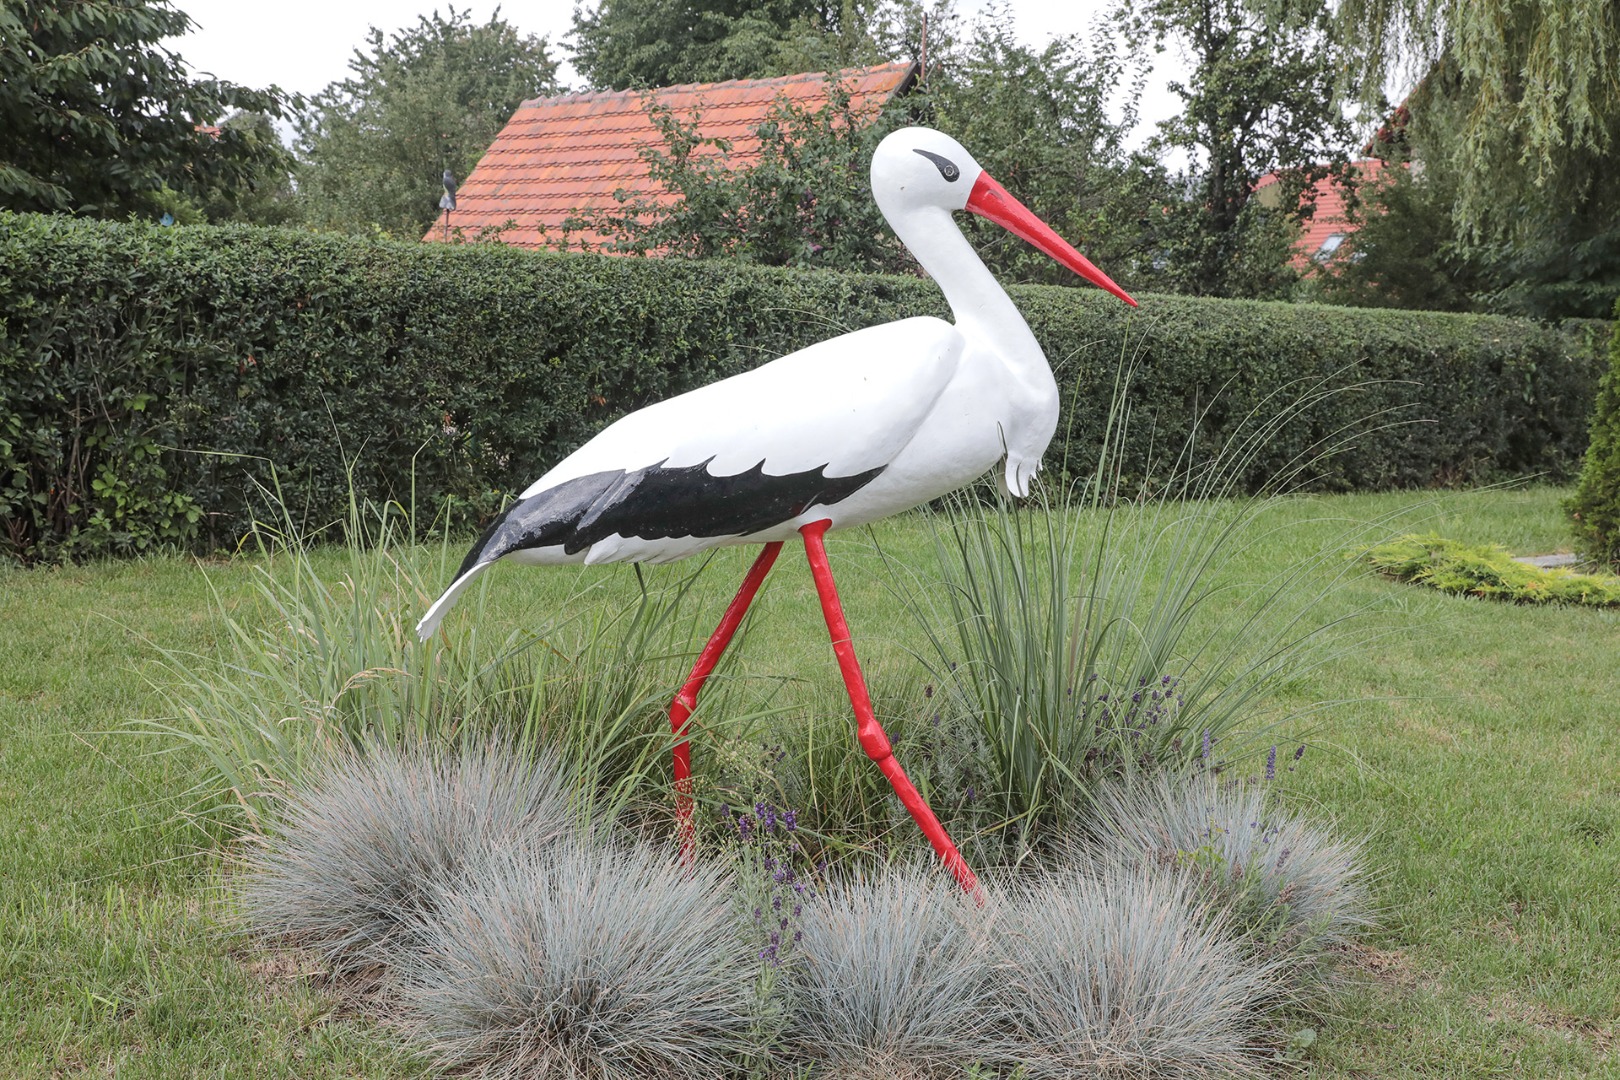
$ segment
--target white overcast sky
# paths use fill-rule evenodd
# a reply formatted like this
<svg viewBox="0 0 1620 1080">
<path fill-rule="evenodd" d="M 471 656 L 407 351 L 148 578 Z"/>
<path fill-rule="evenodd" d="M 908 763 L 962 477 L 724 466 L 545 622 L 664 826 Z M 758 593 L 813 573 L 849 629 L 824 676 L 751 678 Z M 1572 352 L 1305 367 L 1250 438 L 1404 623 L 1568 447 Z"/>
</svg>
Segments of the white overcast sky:
<svg viewBox="0 0 1620 1080">
<path fill-rule="evenodd" d="M 196 25 L 191 34 L 165 43 L 184 58 L 191 69 L 254 88 L 275 84 L 288 91 L 311 95 L 348 74 L 347 63 L 355 48 L 363 44 L 368 28 L 375 25 L 388 34 L 415 23 L 419 16 L 451 5 L 430 0 L 279 0 L 269 3 L 246 0 L 175 0 L 175 6 L 190 15 Z M 1044 46 L 1053 36 L 1089 30 L 1111 0 L 1010 0 L 1017 36 L 1031 46 Z M 564 60 L 563 79 L 569 85 L 579 84 L 561 41 L 571 29 L 574 0 L 507 0 L 499 5 L 503 18 L 521 31 L 546 38 L 554 45 L 553 54 Z M 1174 55 L 1166 53 L 1143 98 L 1137 141 L 1147 136 L 1151 123 L 1174 113 L 1176 101 L 1163 88 L 1164 72 L 1175 67 Z M 461 0 L 456 9 L 470 8 L 474 19 L 486 20 L 497 5 L 483 0 Z M 957 11 L 971 19 L 984 5 L 984 0 L 957 0 Z"/>
</svg>

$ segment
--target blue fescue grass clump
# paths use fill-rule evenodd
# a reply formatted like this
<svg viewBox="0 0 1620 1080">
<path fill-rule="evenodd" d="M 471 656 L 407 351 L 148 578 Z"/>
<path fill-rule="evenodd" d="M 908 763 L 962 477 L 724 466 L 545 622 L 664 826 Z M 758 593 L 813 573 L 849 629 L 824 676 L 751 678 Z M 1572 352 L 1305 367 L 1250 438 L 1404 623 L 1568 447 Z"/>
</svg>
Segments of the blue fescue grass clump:
<svg viewBox="0 0 1620 1080">
<path fill-rule="evenodd" d="M 440 886 L 432 916 L 420 923 L 420 947 L 398 957 L 400 1023 L 418 1045 L 442 1065 L 498 1080 L 538 1077 L 585 1080 L 623 1076 L 689 1078 L 733 1075 L 753 1051 L 756 958 L 733 913 L 729 872 L 712 862 L 683 867 L 672 848 L 570 841 L 536 851 L 495 851 L 452 884 Z"/>
<path fill-rule="evenodd" d="M 1325 961 L 1330 950 L 1348 944 L 1371 920 L 1362 846 L 1280 806 L 1263 783 L 1235 781 L 1204 772 L 1185 775 L 1161 774 L 1106 786 L 1099 792 L 1098 810 L 1083 845 L 1084 856 L 1117 866 L 1144 865 L 1189 873 L 1195 890 L 1213 910 L 1221 912 L 1232 933 L 1256 955 L 1278 963 L 1273 973 L 1279 991 L 1289 996 L 1305 992 L 1328 971 Z M 1274 776 L 1276 748 L 1268 756 L 1267 773 Z"/>
<path fill-rule="evenodd" d="M 246 853 L 246 871 L 240 878 L 240 902 L 247 924 L 254 932 L 313 948 L 338 970 L 392 963 L 423 917 L 433 912 L 439 887 L 493 849 L 537 849 L 567 834 L 571 828 L 569 786 L 561 770 L 549 759 L 524 756 L 499 743 L 458 753 L 377 746 L 364 755 L 344 751 L 310 774 L 284 801 L 273 832 Z"/>
<path fill-rule="evenodd" d="M 959 1075 L 982 1059 L 999 1004 L 989 941 L 1000 928 L 995 905 L 977 906 L 936 864 L 887 867 L 868 876 L 831 882 L 806 905 L 801 952 L 785 973 L 793 1009 L 783 1037 L 791 1060 L 816 1064 L 831 1076 L 868 1077 Z"/>
<path fill-rule="evenodd" d="M 1002 1035 L 993 1045 L 997 1059 L 1032 1080 L 1065 1080 L 1100 1077 L 1228 1077 L 1258 1072 L 1258 1047 L 1271 989 L 1270 971 L 1229 934 L 1225 916 L 1204 906 L 1187 874 L 1147 865 L 1097 864 L 1058 870 L 1010 887 L 1005 923 L 991 938 L 1000 981 L 995 1006 L 1005 1021 Z"/>
</svg>

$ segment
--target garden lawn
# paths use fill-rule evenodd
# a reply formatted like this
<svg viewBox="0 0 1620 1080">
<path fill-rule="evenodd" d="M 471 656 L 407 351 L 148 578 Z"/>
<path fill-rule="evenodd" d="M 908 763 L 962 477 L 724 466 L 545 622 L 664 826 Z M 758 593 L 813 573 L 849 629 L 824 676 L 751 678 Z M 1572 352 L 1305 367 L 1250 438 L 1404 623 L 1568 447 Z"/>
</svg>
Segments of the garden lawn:
<svg viewBox="0 0 1620 1080">
<path fill-rule="evenodd" d="M 1306 597 L 1340 579 L 1306 614 L 1312 626 L 1354 615 L 1323 663 L 1287 687 L 1282 704 L 1303 712 L 1316 701 L 1341 703 L 1285 722 L 1283 762 L 1302 739 L 1311 749 L 1281 781 L 1288 798 L 1366 841 L 1380 923 L 1347 959 L 1352 985 L 1325 1017 L 1298 1016 L 1290 1055 L 1320 1077 L 1620 1076 L 1620 613 L 1508 606 L 1398 585 L 1335 556 L 1309 572 L 1295 587 Z M 221 913 L 220 833 L 178 817 L 176 801 L 200 766 L 191 749 L 114 731 L 161 708 L 148 683 L 156 645 L 211 654 L 222 640 L 215 598 L 251 621 L 250 564 L 161 559 L 0 575 L 0 1076 L 412 1076 L 423 1070 L 394 1049 L 388 1031 L 336 1006 L 290 957 L 267 953 L 231 936 Z M 1338 537 L 1358 534 L 1364 543 L 1415 530 L 1537 553 L 1567 548 L 1555 489 L 1297 498 L 1267 510 L 1262 537 L 1215 574 L 1223 582 L 1263 581 Z M 920 709 L 922 636 L 894 592 L 894 562 L 918 566 L 932 548 L 924 518 L 908 517 L 829 541 L 852 626 L 883 710 Z M 842 717 L 841 691 L 802 557 L 790 550 L 767 585 L 745 638 L 742 668 L 778 707 Z M 604 603 L 636 589 L 629 568 L 538 570 L 503 566 L 490 574 L 483 633 L 524 625 L 592 583 Z M 712 624 L 752 556 L 728 550 L 705 571 L 693 620 Z M 460 550 L 423 552 L 430 581 L 447 581 Z"/>
</svg>

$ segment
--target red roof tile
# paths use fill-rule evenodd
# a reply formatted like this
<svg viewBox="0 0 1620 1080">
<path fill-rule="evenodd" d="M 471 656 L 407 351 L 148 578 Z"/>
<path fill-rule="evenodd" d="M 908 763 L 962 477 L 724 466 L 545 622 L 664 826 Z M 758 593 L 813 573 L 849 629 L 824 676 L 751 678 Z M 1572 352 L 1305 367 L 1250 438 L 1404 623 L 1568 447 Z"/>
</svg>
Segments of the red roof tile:
<svg viewBox="0 0 1620 1080">
<path fill-rule="evenodd" d="M 1290 264 L 1297 270 L 1308 272 L 1316 266 L 1331 259 L 1342 240 L 1355 232 L 1357 227 L 1347 216 L 1343 189 L 1337 182 L 1319 181 L 1308 190 L 1315 192 L 1316 204 L 1314 214 L 1295 243 Z M 1382 173 L 1389 166 L 1378 158 L 1356 160 L 1352 164 L 1357 172 L 1359 185 L 1367 189 L 1377 184 Z M 1279 181 L 1273 172 L 1262 177 L 1254 186 L 1257 194 Z"/>
<path fill-rule="evenodd" d="M 560 96 L 523 102 L 457 192 L 457 208 L 450 216 L 450 226 L 470 232 L 515 221 L 516 227 L 498 235 L 503 243 L 527 247 L 555 246 L 562 221 L 582 210 L 616 207 L 615 192 L 623 188 L 633 197 L 675 198 L 654 184 L 638 152 L 662 141 L 647 109 L 647 95 L 685 121 L 696 109 L 702 136 L 731 140 L 733 161 L 746 161 L 758 155 L 758 141 L 752 132 L 780 97 L 813 109 L 827 104 L 826 75 L 813 73 L 775 78 L 686 85 L 651 91 L 611 91 Z M 914 64 L 897 63 L 836 73 L 839 81 L 850 90 L 853 110 L 872 113 L 913 82 Z M 423 239 L 443 238 L 443 214 Z M 540 225 L 553 232 L 543 239 Z"/>
</svg>

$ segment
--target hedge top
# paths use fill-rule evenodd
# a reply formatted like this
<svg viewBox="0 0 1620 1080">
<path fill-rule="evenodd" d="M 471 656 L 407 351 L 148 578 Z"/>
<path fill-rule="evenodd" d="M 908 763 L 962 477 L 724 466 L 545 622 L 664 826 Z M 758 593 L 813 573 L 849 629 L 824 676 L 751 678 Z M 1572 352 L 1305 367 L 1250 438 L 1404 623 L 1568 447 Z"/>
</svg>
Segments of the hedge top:
<svg viewBox="0 0 1620 1080">
<path fill-rule="evenodd" d="M 234 545 L 265 506 L 259 486 L 279 483 L 286 503 L 310 528 L 343 519 L 351 493 L 440 509 L 450 500 L 455 521 L 468 526 L 618 415 L 848 330 L 918 314 L 949 315 L 935 286 L 921 279 L 521 251 L 498 245 L 424 245 L 238 226 L 174 228 L 0 212 L 0 546 L 20 559 L 141 550 L 163 543 L 205 548 Z M 1251 487 L 1345 432 L 1360 432 L 1314 474 L 1314 485 L 1334 489 L 1418 486 L 1536 473 L 1565 477 L 1580 457 L 1600 367 L 1600 323 L 1542 326 L 1525 320 L 1145 295 L 1139 314 L 1095 290 L 1016 286 L 1010 290 L 1054 366 L 1066 408 L 1046 466 L 1054 475 L 1091 476 L 1119 367 L 1133 369 L 1123 471 L 1131 481 L 1159 482 L 1196 429 L 1200 460 L 1316 389 L 1338 389 L 1271 434 L 1243 482 Z"/>
</svg>

